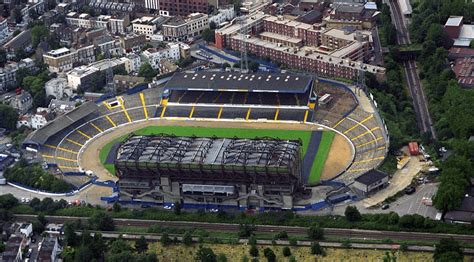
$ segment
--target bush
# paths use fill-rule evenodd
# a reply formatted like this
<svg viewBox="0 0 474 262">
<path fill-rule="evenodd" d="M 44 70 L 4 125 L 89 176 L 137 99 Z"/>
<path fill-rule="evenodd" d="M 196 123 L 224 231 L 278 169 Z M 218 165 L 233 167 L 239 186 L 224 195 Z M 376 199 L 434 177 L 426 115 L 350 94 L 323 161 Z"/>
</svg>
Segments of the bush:
<svg viewBox="0 0 474 262">
<path fill-rule="evenodd" d="M 308 237 L 313 240 L 318 240 L 323 239 L 324 235 L 324 232 L 322 228 L 321 229 L 317 223 L 315 223 L 311 225 L 308 230 Z"/>
<path fill-rule="evenodd" d="M 278 233 L 274 236 L 274 239 L 288 239 L 288 233 L 286 231 L 282 231 Z"/>
<path fill-rule="evenodd" d="M 255 236 L 251 236 L 248 241 L 248 244 L 251 245 L 256 245 L 257 243 L 257 238 Z"/>
<path fill-rule="evenodd" d="M 353 222 L 360 221 L 362 217 L 360 213 L 357 208 L 358 207 L 352 206 L 347 206 L 345 210 L 345 216 L 348 221 Z"/>
<path fill-rule="evenodd" d="M 288 257 L 292 255 L 292 253 L 289 247 L 284 247 L 282 251 L 283 255 L 286 257 Z"/>
<path fill-rule="evenodd" d="M 171 244 L 172 242 L 172 240 L 167 233 L 164 233 L 161 237 L 160 241 L 163 246 L 167 246 Z"/>
<path fill-rule="evenodd" d="M 404 215 L 399 219 L 399 223 L 400 227 L 405 228 L 410 228 L 414 227 L 414 219 L 412 215 Z"/>
<path fill-rule="evenodd" d="M 253 257 L 258 257 L 259 253 L 258 248 L 257 249 L 256 245 L 252 245 L 249 250 L 249 254 Z"/>
<path fill-rule="evenodd" d="M 267 259 L 268 262 L 272 262 L 276 261 L 276 256 L 273 250 L 269 248 L 265 248 L 264 251 L 264 255 Z"/>
<path fill-rule="evenodd" d="M 256 229 L 255 225 L 251 224 L 241 224 L 239 225 L 239 229 L 238 236 L 241 237 L 250 237 Z"/>
<path fill-rule="evenodd" d="M 297 244 L 297 239 L 295 238 L 290 238 L 289 240 L 289 244 L 292 246 L 296 246 Z"/>
<path fill-rule="evenodd" d="M 114 222 L 111 216 L 108 214 L 104 212 L 95 212 L 91 217 L 89 220 L 89 227 L 94 230 L 103 231 L 112 231 L 115 229 Z"/>
<path fill-rule="evenodd" d="M 191 246 L 193 243 L 192 236 L 191 232 L 188 231 L 187 230 L 183 236 L 183 244 L 186 246 Z"/>
<path fill-rule="evenodd" d="M 318 255 L 326 256 L 325 255 L 325 251 L 320 245 L 318 242 L 312 242 L 311 247 L 311 254 Z"/>
</svg>

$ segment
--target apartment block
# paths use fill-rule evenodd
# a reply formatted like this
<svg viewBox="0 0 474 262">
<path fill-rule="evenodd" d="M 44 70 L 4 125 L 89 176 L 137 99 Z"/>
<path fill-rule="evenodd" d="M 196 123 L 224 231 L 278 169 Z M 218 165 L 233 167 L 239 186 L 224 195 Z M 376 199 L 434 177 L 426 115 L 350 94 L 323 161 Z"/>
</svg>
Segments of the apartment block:
<svg viewBox="0 0 474 262">
<path fill-rule="evenodd" d="M 209 28 L 209 24 L 208 15 L 200 13 L 193 13 L 188 16 L 184 19 L 176 17 L 163 24 L 163 36 L 166 41 L 181 41 L 186 40 L 190 38 L 199 36 L 205 28 Z"/>
<path fill-rule="evenodd" d="M 94 45 L 90 45 L 82 48 L 76 49 L 70 49 L 65 47 L 47 52 L 43 56 L 44 63 L 48 65 L 50 72 L 61 72 L 71 70 L 76 64 L 83 63 L 87 64 L 95 61 Z"/>
<path fill-rule="evenodd" d="M 154 69 L 158 69 L 160 66 L 160 61 L 164 59 L 168 59 L 172 61 L 177 61 L 180 57 L 180 49 L 179 44 L 174 44 L 170 43 L 164 48 L 150 48 L 146 50 L 142 53 L 144 60 L 148 62 Z"/>
<path fill-rule="evenodd" d="M 159 10 L 164 14 L 171 16 L 185 16 L 189 15 L 193 13 L 203 13 L 207 14 L 209 6 L 208 0 L 162 0 L 156 1 L 158 0 L 144 0 L 155 6 L 157 1 L 159 8 L 155 10 Z M 149 9 L 155 9 L 154 7 Z"/>
</svg>

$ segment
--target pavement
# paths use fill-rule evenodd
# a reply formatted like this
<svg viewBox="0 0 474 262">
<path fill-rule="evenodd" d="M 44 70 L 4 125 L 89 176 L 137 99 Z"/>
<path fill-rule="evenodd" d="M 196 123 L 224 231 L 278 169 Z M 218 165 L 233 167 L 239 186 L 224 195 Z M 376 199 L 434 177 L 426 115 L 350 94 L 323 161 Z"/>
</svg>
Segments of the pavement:
<svg viewBox="0 0 474 262">
<path fill-rule="evenodd" d="M 404 189 L 410 185 L 414 177 L 422 170 L 423 166 L 423 162 L 420 162 L 418 157 L 414 157 L 412 156 L 406 166 L 402 169 L 396 171 L 391 179 L 390 179 L 388 187 L 367 198 L 362 201 L 366 208 L 379 204 L 387 198 L 392 196 Z"/>
<path fill-rule="evenodd" d="M 48 196 L 36 193 L 29 192 L 9 185 L 1 185 L 0 190 L 1 194 L 11 194 L 20 200 L 22 197 L 31 199 L 35 197 L 41 200 L 47 197 L 49 197 L 55 200 L 59 200 L 63 199 L 67 201 L 73 201 L 78 199 L 83 200 L 93 205 L 97 205 L 106 206 L 106 202 L 100 200 L 100 196 L 108 196 L 112 195 L 112 188 L 105 187 L 94 185 L 92 185 L 76 194 L 72 196 L 63 196 L 59 197 L 55 196 Z"/>
</svg>

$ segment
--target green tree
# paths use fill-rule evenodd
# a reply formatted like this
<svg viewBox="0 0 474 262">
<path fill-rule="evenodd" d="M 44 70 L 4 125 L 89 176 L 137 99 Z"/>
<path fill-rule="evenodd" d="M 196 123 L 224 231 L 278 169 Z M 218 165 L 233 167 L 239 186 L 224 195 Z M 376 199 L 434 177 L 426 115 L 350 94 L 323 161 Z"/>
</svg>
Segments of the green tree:
<svg viewBox="0 0 474 262">
<path fill-rule="evenodd" d="M 45 230 L 45 226 L 38 221 L 34 221 L 32 222 L 33 232 L 36 234 L 40 234 Z"/>
<path fill-rule="evenodd" d="M 174 210 L 173 210 L 175 214 L 175 215 L 179 215 L 181 214 L 182 206 L 180 202 L 178 201 L 176 201 L 174 206 Z"/>
<path fill-rule="evenodd" d="M 7 59 L 7 54 L 5 50 L 6 49 L 0 48 L 0 67 L 4 67 L 8 60 Z"/>
<path fill-rule="evenodd" d="M 345 210 L 345 216 L 348 221 L 353 222 L 361 220 L 362 217 L 360 213 L 357 208 L 358 207 L 352 206 L 347 206 Z"/>
<path fill-rule="evenodd" d="M 200 246 L 197 252 L 196 251 L 195 259 L 196 261 L 205 262 L 216 262 L 217 260 L 217 258 L 215 254 L 211 248 L 207 247 Z"/>
<path fill-rule="evenodd" d="M 148 243 L 144 236 L 141 236 L 135 243 L 135 248 L 138 253 L 145 253 L 148 249 Z"/>
<path fill-rule="evenodd" d="M 83 245 L 82 244 L 79 248 L 75 249 L 75 255 L 74 260 L 77 261 L 90 261 L 92 260 L 94 255 L 93 254 L 92 250 L 88 247 Z"/>
<path fill-rule="evenodd" d="M 254 232 L 256 229 L 255 225 L 251 224 L 240 224 L 239 227 L 238 236 L 241 237 L 249 237 L 254 234 Z"/>
<path fill-rule="evenodd" d="M 273 250 L 269 248 L 265 248 L 264 251 L 264 255 L 267 259 L 268 262 L 272 262 L 276 261 L 276 256 Z"/>
<path fill-rule="evenodd" d="M 183 236 L 183 244 L 186 246 L 191 246 L 193 243 L 192 237 L 192 233 L 190 231 L 186 231 L 184 235 Z"/>
<path fill-rule="evenodd" d="M 18 119 L 18 115 L 16 111 L 10 106 L 4 104 L 0 104 L 0 127 L 5 128 L 8 130 L 15 130 L 16 126 L 16 123 Z"/>
<path fill-rule="evenodd" d="M 249 250 L 249 254 L 253 257 L 258 257 L 259 253 L 258 249 L 256 245 L 251 245 L 250 249 Z"/>
<path fill-rule="evenodd" d="M 318 242 L 312 242 L 311 245 L 310 250 L 311 248 L 311 254 L 318 255 L 319 255 L 325 256 L 325 251 Z"/>
<path fill-rule="evenodd" d="M 256 245 L 257 243 L 257 238 L 253 235 L 249 237 L 248 244 L 251 245 Z"/>
<path fill-rule="evenodd" d="M 292 255 L 292 253 L 289 247 L 285 246 L 282 251 L 283 255 L 286 257 L 288 257 Z"/>
<path fill-rule="evenodd" d="M 214 42 L 215 40 L 215 31 L 210 29 L 211 28 L 207 28 L 203 30 L 202 34 L 202 38 L 208 43 Z"/>
<path fill-rule="evenodd" d="M 149 63 L 144 63 L 140 66 L 138 76 L 143 77 L 145 77 L 148 82 L 151 82 L 153 78 L 157 75 L 157 71 L 153 69 Z"/>
<path fill-rule="evenodd" d="M 116 201 L 113 205 L 113 209 L 112 207 L 113 212 L 117 212 L 116 213 L 121 211 L 121 205 L 117 202 Z"/>
<path fill-rule="evenodd" d="M 163 246 L 167 246 L 171 244 L 172 242 L 172 241 L 168 234 L 166 233 L 164 233 L 161 237 L 160 241 Z"/>
<path fill-rule="evenodd" d="M 36 48 L 41 41 L 46 41 L 49 35 L 49 30 L 43 25 L 35 25 L 31 30 L 31 36 L 33 48 Z"/>
<path fill-rule="evenodd" d="M 112 231 L 115 229 L 114 222 L 111 216 L 105 212 L 99 211 L 97 212 L 96 212 L 90 217 L 89 222 L 89 227 L 92 229 L 102 231 Z"/>
<path fill-rule="evenodd" d="M 442 261 L 462 261 L 463 259 L 462 251 L 460 246 L 458 242 L 455 240 L 451 238 L 448 239 L 444 238 L 439 241 L 439 243 L 435 245 L 435 250 L 433 256 L 433 257 L 435 261 L 439 261 L 443 260 Z M 450 258 L 455 260 L 445 260 L 443 259 L 449 258 Z"/>
<path fill-rule="evenodd" d="M 324 235 L 324 231 L 323 230 L 317 223 L 314 223 L 309 227 L 308 232 L 308 237 L 313 240 L 318 240 L 323 239 Z"/>
<path fill-rule="evenodd" d="M 217 256 L 217 262 L 226 262 L 228 261 L 226 255 L 223 253 L 219 253 Z"/>
</svg>

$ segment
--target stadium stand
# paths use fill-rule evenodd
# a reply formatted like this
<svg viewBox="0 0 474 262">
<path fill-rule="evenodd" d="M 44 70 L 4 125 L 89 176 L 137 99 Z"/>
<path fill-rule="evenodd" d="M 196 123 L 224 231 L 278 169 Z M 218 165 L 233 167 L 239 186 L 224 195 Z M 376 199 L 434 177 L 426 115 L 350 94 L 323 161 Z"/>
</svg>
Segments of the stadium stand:
<svg viewBox="0 0 474 262">
<path fill-rule="evenodd" d="M 313 101 L 311 78 L 291 76 L 289 82 L 286 75 L 268 77 L 265 73 L 243 76 L 237 75 L 230 77 L 229 73 L 201 73 L 177 73 L 165 86 L 163 94 L 157 89 L 146 89 L 134 94 L 124 94 L 98 103 L 88 102 L 29 135 L 24 142 L 25 146 L 38 148 L 41 155 L 46 162 L 57 165 L 64 173 L 81 171 L 78 161 L 78 154 L 88 141 L 110 129 L 148 119 L 165 117 L 226 119 L 287 121 L 317 123 L 333 128 L 348 138 L 352 143 L 354 151 L 354 159 L 349 168 L 334 180 L 347 185 L 352 184 L 355 178 L 372 169 L 377 168 L 384 159 L 388 146 L 386 130 L 380 118 L 375 114 L 367 113 L 357 104 L 343 112 L 334 113 L 329 110 L 314 110 L 310 105 Z M 206 79 L 215 79 L 204 87 L 200 81 L 204 75 Z M 186 193 L 190 194 L 199 188 L 186 185 Z M 279 92 L 270 92 L 277 86 Z M 200 188 L 203 193 L 208 188 Z"/>
</svg>

